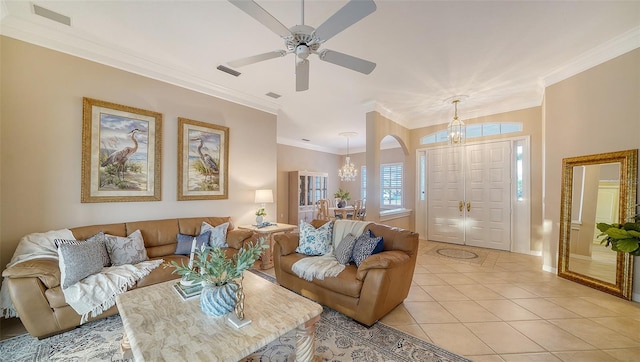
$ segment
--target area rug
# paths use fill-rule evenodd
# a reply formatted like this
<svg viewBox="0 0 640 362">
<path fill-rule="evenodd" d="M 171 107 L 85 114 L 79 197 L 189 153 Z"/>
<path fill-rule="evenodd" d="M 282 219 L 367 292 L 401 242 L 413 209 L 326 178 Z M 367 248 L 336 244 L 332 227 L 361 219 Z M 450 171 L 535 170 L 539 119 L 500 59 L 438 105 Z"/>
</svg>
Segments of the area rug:
<svg viewBox="0 0 640 362">
<path fill-rule="evenodd" d="M 470 361 L 467 359 L 400 331 L 385 325 L 379 322 L 368 328 L 325 306 L 320 321 L 316 322 L 315 345 L 316 360 L 325 361 L 448 361 Z M 120 349 L 123 328 L 120 316 L 115 315 L 88 323 L 70 331 L 41 340 L 35 338 L 27 334 L 0 341 L 0 361 L 124 361 Z M 271 362 L 290 361 L 289 357 L 295 350 L 295 331 L 284 335 L 242 360 L 244 362 Z M 267 279 L 274 280 L 274 278 L 264 273 L 253 272 Z"/>
</svg>

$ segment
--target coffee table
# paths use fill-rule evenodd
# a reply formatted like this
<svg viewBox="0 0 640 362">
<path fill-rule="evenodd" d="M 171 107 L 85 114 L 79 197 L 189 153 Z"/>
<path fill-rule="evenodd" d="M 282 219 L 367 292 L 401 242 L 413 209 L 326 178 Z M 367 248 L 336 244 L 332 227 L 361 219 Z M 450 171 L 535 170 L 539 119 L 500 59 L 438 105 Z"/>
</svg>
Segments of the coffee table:
<svg viewBox="0 0 640 362">
<path fill-rule="evenodd" d="M 245 270 L 243 285 L 245 293 L 245 317 L 251 320 L 250 324 L 241 328 L 235 328 L 227 322 L 227 316 L 219 317 L 208 316 L 201 311 L 199 297 L 184 301 L 171 289 L 176 280 L 132 290 L 117 296 L 116 301 L 124 328 L 122 347 L 124 353 L 130 347 L 135 361 L 174 361 L 178 360 L 199 361 L 238 361 L 290 331 L 296 329 L 296 361 L 313 361 L 315 324 L 319 319 L 323 309 L 320 305 Z"/>
</svg>

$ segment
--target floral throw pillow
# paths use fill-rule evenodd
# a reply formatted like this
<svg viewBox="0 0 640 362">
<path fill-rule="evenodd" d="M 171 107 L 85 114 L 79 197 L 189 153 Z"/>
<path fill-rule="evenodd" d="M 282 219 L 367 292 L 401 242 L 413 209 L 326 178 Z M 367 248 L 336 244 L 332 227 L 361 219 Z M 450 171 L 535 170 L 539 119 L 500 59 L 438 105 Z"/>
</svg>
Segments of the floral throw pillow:
<svg viewBox="0 0 640 362">
<path fill-rule="evenodd" d="M 140 230 L 136 230 L 127 237 L 113 236 L 114 235 L 105 234 L 105 244 L 113 266 L 117 266 L 127 264 L 134 264 L 148 260 L 148 258 Z"/>
<path fill-rule="evenodd" d="M 214 247 L 228 247 L 228 244 L 226 240 L 227 231 L 229 226 L 229 222 L 226 222 L 215 227 L 205 222 L 203 222 L 201 226 L 201 234 L 210 231 L 209 246 Z"/>
<path fill-rule="evenodd" d="M 302 220 L 299 226 L 300 231 L 299 244 L 295 251 L 299 253 L 314 256 L 323 255 L 330 251 L 331 247 L 332 234 L 333 230 L 333 221 L 329 221 L 317 229 L 316 229 L 311 225 Z"/>
</svg>

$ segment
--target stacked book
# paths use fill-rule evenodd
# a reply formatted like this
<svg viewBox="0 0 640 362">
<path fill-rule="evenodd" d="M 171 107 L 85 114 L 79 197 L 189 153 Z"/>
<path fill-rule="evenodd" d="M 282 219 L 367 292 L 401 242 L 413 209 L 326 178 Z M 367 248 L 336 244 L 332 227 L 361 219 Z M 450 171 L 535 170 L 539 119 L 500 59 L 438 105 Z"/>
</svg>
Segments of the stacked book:
<svg viewBox="0 0 640 362">
<path fill-rule="evenodd" d="M 198 283 L 191 285 L 184 285 L 178 282 L 173 285 L 173 288 L 183 300 L 187 300 L 196 297 L 200 295 L 202 291 L 202 284 Z"/>
</svg>

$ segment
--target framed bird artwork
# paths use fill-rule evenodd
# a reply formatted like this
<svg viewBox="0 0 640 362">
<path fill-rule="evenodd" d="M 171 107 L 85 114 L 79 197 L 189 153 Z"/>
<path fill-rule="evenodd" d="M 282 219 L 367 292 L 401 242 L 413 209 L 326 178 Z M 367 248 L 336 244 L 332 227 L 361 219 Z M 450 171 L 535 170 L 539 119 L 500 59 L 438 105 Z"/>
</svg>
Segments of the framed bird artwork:
<svg viewBox="0 0 640 362">
<path fill-rule="evenodd" d="M 190 200 L 228 199 L 228 170 L 229 128 L 212 124 L 178 117 L 178 194 L 177 198 L 179 201 Z"/>
<path fill-rule="evenodd" d="M 82 162 L 81 203 L 104 202 L 161 201 L 161 166 L 162 114 L 151 111 L 89 98 L 84 97 L 83 102 Z"/>
</svg>

